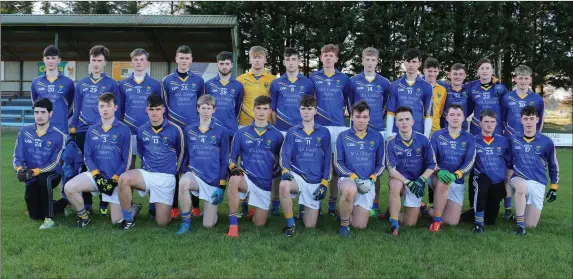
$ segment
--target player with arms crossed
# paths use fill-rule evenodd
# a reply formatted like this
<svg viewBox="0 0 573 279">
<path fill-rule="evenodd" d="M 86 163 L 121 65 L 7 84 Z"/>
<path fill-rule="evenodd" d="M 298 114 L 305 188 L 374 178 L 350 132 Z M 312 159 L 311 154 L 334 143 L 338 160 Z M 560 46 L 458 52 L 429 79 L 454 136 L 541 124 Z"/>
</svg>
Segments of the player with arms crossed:
<svg viewBox="0 0 573 279">
<path fill-rule="evenodd" d="M 17 174 L 17 177 L 20 182 L 25 182 L 26 186 L 24 198 L 27 206 L 29 217 L 33 220 L 45 220 L 39 229 L 48 229 L 52 228 L 56 225 L 54 221 L 53 194 L 53 190 L 60 182 L 62 171 L 60 164 L 60 160 L 64 149 L 65 134 L 56 127 L 51 125 L 50 120 L 53 114 L 52 110 L 53 106 L 50 100 L 46 98 L 41 98 L 34 102 L 34 116 L 35 124 L 23 127 L 19 132 L 16 140 L 13 157 L 13 167 Z"/>
<path fill-rule="evenodd" d="M 292 236 L 295 232 L 295 227 L 292 204 L 292 199 L 300 194 L 299 203 L 305 212 L 303 221 L 306 228 L 315 228 L 317 220 L 320 202 L 326 195 L 330 174 L 331 159 L 330 132 L 326 128 L 315 123 L 314 118 L 316 114 L 316 99 L 311 95 L 303 95 L 299 102 L 301 123 L 289 129 L 281 150 L 280 165 L 282 169 L 282 180 L 280 184 L 280 196 L 281 204 L 287 223 L 285 231 L 285 236 Z"/>
<path fill-rule="evenodd" d="M 271 110 L 271 101 L 269 96 L 259 96 L 254 101 L 254 111 L 255 121 L 250 125 L 239 129 L 233 139 L 229 162 L 230 176 L 227 194 L 229 210 L 229 230 L 227 235 L 231 237 L 238 237 L 238 219 L 237 212 L 239 205 L 239 198 L 244 199 L 249 196 L 248 204 L 255 207 L 252 221 L 257 226 L 264 226 L 268 218 L 271 196 L 271 188 L 273 177 L 278 176 L 279 159 L 280 149 L 284 139 L 281 133 L 268 121 Z M 238 166 L 238 157 L 242 158 Z"/>
<path fill-rule="evenodd" d="M 122 219 L 117 188 L 119 176 L 128 169 L 131 159 L 131 135 L 129 127 L 118 120 L 114 115 L 117 108 L 114 94 L 106 93 L 98 97 L 98 109 L 101 120 L 89 128 L 86 135 L 86 141 L 84 159 L 88 171 L 76 176 L 65 184 L 64 189 L 69 202 L 76 211 L 77 217 L 73 227 L 80 228 L 86 227 L 91 223 L 91 219 L 85 207 L 81 194 L 82 192 L 102 193 L 102 200 L 110 204 L 112 224 L 116 223 Z M 141 210 L 138 206 L 135 210 Z"/>
<path fill-rule="evenodd" d="M 335 151 L 334 164 L 339 176 L 340 189 L 342 194 L 339 204 L 340 208 L 340 235 L 343 237 L 350 237 L 350 225 L 355 228 L 363 229 L 367 226 L 371 208 L 375 197 L 375 182 L 382 174 L 384 170 L 384 145 L 385 147 L 384 137 L 377 131 L 368 127 L 370 116 L 370 110 L 368 105 L 365 101 L 361 101 L 353 105 L 351 113 L 352 127 L 339 135 Z"/>
<path fill-rule="evenodd" d="M 408 226 L 414 226 L 417 222 L 424 193 L 426 181 L 434 172 L 436 165 L 434 152 L 429 140 L 422 134 L 413 130 L 414 121 L 412 111 L 409 107 L 398 107 L 395 111 L 395 119 L 398 132 L 396 136 L 389 140 L 386 152 L 386 163 L 389 173 L 389 213 L 390 229 L 389 233 L 394 236 L 398 236 L 400 226 L 399 225 L 400 220 Z M 400 197 L 403 192 L 405 196 L 404 203 L 405 211 L 400 219 Z"/>
<path fill-rule="evenodd" d="M 179 171 L 184 153 L 184 144 L 183 133 L 179 126 L 164 118 L 165 106 L 160 95 L 153 94 L 148 97 L 146 110 L 150 121 L 139 128 L 137 135 L 137 147 L 142 159 L 142 169 L 135 169 L 122 173 L 119 179 L 119 196 L 122 214 L 124 218 L 119 227 L 123 230 L 132 229 L 135 225 L 134 219 L 136 215 L 131 208 L 132 198 L 132 190 L 137 190 L 141 196 L 150 193 L 149 203 L 156 203 L 156 214 L 155 218 L 158 225 L 163 226 L 167 225 L 171 219 L 170 213 L 176 186 L 175 176 Z"/>
<path fill-rule="evenodd" d="M 434 208 L 429 212 L 434 218 L 429 230 L 433 232 L 439 232 L 442 220 L 448 224 L 453 225 L 458 225 L 460 218 L 463 204 L 465 187 L 464 178 L 472 169 L 475 159 L 475 139 L 473 135 L 461 129 L 465 117 L 461 106 L 452 103 L 446 110 L 447 115 L 446 119 L 448 123 L 447 127 L 435 132 L 431 138 L 432 147 L 435 152 L 438 171 L 432 177 L 431 184 L 434 189 Z"/>
<path fill-rule="evenodd" d="M 212 118 L 216 108 L 216 103 L 214 97 L 210 95 L 202 95 L 197 102 L 197 108 L 199 115 L 199 125 L 191 125 L 186 127 L 184 131 L 185 153 L 183 161 L 183 168 L 187 171 L 180 179 L 179 192 L 179 205 L 183 221 L 177 232 L 178 236 L 187 232 L 191 229 L 191 205 L 190 192 L 204 201 L 203 227 L 212 228 L 217 223 L 218 215 L 218 205 L 223 201 L 228 169 L 229 145 L 229 136 L 227 130 Z"/>
<path fill-rule="evenodd" d="M 546 195 L 548 202 L 556 201 L 559 179 L 559 167 L 554 144 L 552 140 L 539 132 L 537 127 L 539 120 L 538 113 L 534 106 L 525 106 L 521 112 L 521 121 L 523 128 L 523 134 L 513 135 L 511 142 L 514 174 L 510 181 L 510 183 L 514 196 L 517 227 L 514 233 L 523 237 L 526 233 L 525 228 L 535 228 L 538 224 L 543 206 L 544 192 L 547 183 L 546 168 L 548 171 L 551 184 L 550 188 Z"/>
</svg>

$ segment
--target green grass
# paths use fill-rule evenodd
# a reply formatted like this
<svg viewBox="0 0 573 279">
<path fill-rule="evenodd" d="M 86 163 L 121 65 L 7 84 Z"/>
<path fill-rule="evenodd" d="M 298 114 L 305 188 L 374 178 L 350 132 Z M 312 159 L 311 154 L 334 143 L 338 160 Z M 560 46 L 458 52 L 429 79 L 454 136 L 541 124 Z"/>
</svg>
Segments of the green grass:
<svg viewBox="0 0 573 279">
<path fill-rule="evenodd" d="M 160 228 L 147 220 L 145 208 L 134 231 L 120 232 L 105 219 L 96 214 L 90 227 L 82 230 L 71 229 L 73 217 L 56 217 L 58 227 L 48 231 L 38 231 L 40 223 L 30 221 L 24 213 L 25 205 L 23 198 L 24 186 L 14 178 L 11 162 L 15 133 L 4 133 L 2 141 L 2 277 L 15 278 L 79 277 L 84 278 L 166 277 L 173 278 L 191 277 L 276 278 L 280 277 L 337 278 L 420 277 L 537 278 L 541 277 L 558 278 L 572 278 L 572 209 L 571 188 L 572 150 L 559 150 L 561 182 L 558 200 L 545 206 L 539 228 L 528 230 L 528 235 L 522 239 L 513 235 L 514 223 L 501 220 L 495 227 L 487 227 L 485 235 L 474 235 L 469 224 L 452 227 L 444 226 L 438 235 L 427 231 L 430 220 L 424 217 L 415 228 L 402 228 L 398 240 L 384 234 L 388 229 L 388 222 L 373 219 L 366 230 L 353 230 L 351 239 L 341 239 L 338 235 L 338 225 L 328 217 L 320 218 L 317 229 L 307 230 L 300 226 L 294 238 L 285 238 L 281 233 L 286 221 L 281 217 L 271 217 L 264 228 L 256 228 L 247 221 L 241 219 L 241 238 L 229 240 L 226 236 L 227 227 L 226 204 L 220 209 L 219 223 L 214 229 L 205 229 L 200 226 L 202 220 L 194 218 L 192 233 L 181 237 L 174 236 L 178 223 L 173 221 L 167 228 Z M 386 208 L 388 191 L 384 186 L 381 207 Z"/>
</svg>

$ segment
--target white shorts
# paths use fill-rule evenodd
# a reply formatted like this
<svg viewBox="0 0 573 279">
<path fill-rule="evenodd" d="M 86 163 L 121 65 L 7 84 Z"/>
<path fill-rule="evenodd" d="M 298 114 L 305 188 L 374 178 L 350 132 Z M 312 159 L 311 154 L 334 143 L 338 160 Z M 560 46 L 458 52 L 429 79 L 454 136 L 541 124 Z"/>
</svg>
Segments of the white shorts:
<svg viewBox="0 0 573 279">
<path fill-rule="evenodd" d="M 545 195 L 545 190 L 546 186 L 536 181 L 532 180 L 525 180 L 527 184 L 526 204 L 531 205 L 536 208 L 542 211 Z M 511 188 L 513 194 L 516 192 L 513 186 Z M 510 186 L 512 184 L 511 181 L 517 177 L 513 177 L 510 182 Z"/>
<path fill-rule="evenodd" d="M 132 155 L 135 155 L 140 156 L 140 155 L 137 150 L 137 135 L 131 135 L 131 149 Z"/>
<path fill-rule="evenodd" d="M 137 169 L 143 177 L 146 189 L 144 191 L 138 190 L 138 192 L 143 198 L 148 192 L 150 196 L 149 201 L 151 203 L 160 203 L 170 205 L 172 205 L 174 197 L 176 180 L 174 175 L 170 174 L 162 173 L 154 173 L 146 171 L 142 169 Z"/>
<path fill-rule="evenodd" d="M 213 193 L 219 188 L 210 185 L 205 182 L 193 173 L 191 172 L 186 172 L 183 177 L 193 177 L 197 183 L 199 188 L 199 190 L 195 191 L 191 191 L 191 193 L 195 196 L 199 197 L 199 198 L 212 204 L 214 199 L 212 197 Z"/>
<path fill-rule="evenodd" d="M 331 139 L 331 149 L 333 153 L 336 152 L 336 145 L 337 139 L 340 133 L 350 128 L 343 126 L 327 126 L 325 127 L 329 130 Z"/>
<path fill-rule="evenodd" d="M 448 195 L 448 200 L 449 200 L 463 206 L 465 189 L 465 184 L 458 184 L 454 182 L 449 186 Z M 432 175 L 430 178 L 430 187 L 434 188 L 433 187 L 433 183 L 431 182 L 435 179 L 437 181 L 439 180 L 438 179 L 436 175 Z"/>
<path fill-rule="evenodd" d="M 297 184 L 299 191 L 298 193 L 291 193 L 291 198 L 295 198 L 296 196 L 300 194 L 298 203 L 305 206 L 309 208 L 318 210 L 320 206 L 320 201 L 314 200 L 314 196 L 313 194 L 320 185 L 320 183 L 312 184 L 307 182 L 299 175 L 293 172 L 290 173 L 294 176 L 294 180 Z"/>
<path fill-rule="evenodd" d="M 271 191 L 267 191 L 263 190 L 254 184 L 248 177 L 248 175 L 243 175 L 247 186 L 247 191 L 244 193 L 239 191 L 240 200 L 244 200 L 248 195 L 249 197 L 248 205 L 254 206 L 264 210 L 269 210 L 271 201 Z"/>
<path fill-rule="evenodd" d="M 110 196 L 106 194 L 102 193 L 102 201 L 111 203 L 116 204 L 120 204 L 118 193 L 118 188 L 117 186 L 114 190 L 113 194 Z M 91 173 L 92 172 L 87 171 L 82 173 L 87 176 L 91 182 L 94 189 L 95 190 L 91 192 L 93 196 L 97 196 L 99 194 L 99 190 L 95 181 Z"/>
<path fill-rule="evenodd" d="M 365 194 L 361 194 L 357 192 L 357 193 L 354 200 L 354 206 L 359 206 L 365 209 L 366 210 L 370 211 L 374 202 L 375 196 L 375 187 L 374 183 L 371 183 L 369 192 Z M 348 177 L 341 177 L 338 179 L 339 189 L 341 184 L 341 183 L 346 180 L 350 180 L 350 178 Z"/>
<path fill-rule="evenodd" d="M 414 208 L 421 207 L 422 199 L 422 197 L 419 198 L 415 196 L 405 184 L 404 187 L 406 192 L 405 193 L 405 194 L 403 202 L 403 206 L 407 207 L 411 207 Z"/>
</svg>

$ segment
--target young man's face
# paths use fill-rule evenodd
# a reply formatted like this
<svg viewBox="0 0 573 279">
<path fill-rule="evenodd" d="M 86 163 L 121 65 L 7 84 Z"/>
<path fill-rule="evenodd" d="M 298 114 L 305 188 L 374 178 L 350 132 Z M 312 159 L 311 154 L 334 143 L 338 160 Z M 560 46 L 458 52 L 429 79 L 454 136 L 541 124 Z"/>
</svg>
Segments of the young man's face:
<svg viewBox="0 0 573 279">
<path fill-rule="evenodd" d="M 148 64 L 147 56 L 143 54 L 144 55 L 135 56 L 131 58 L 131 62 L 132 66 L 135 70 L 136 71 L 141 72 L 145 71 Z"/>
<path fill-rule="evenodd" d="M 146 107 L 146 109 L 150 122 L 158 123 L 163 121 L 163 117 L 165 110 L 164 104 L 159 106 L 153 107 Z"/>
<path fill-rule="evenodd" d="M 233 65 L 232 61 L 228 60 L 221 60 L 223 61 L 218 61 L 217 64 L 218 71 L 222 76 L 226 76 L 230 74 L 232 70 L 233 66 Z"/>
<path fill-rule="evenodd" d="M 101 118 L 105 120 L 111 119 L 114 115 L 116 110 L 117 110 L 117 105 L 112 102 L 108 102 L 98 101 L 98 111 Z"/>
<path fill-rule="evenodd" d="M 263 121 L 268 120 L 268 118 L 271 112 L 270 105 L 271 104 L 267 104 L 263 105 L 258 105 L 254 107 L 254 111 L 255 117 L 256 120 Z"/>
<path fill-rule="evenodd" d="M 495 118 L 488 116 L 484 116 L 480 122 L 480 126 L 482 130 L 486 133 L 490 134 L 493 133 L 497 124 L 496 118 Z"/>
<path fill-rule="evenodd" d="M 300 109 L 300 114 L 303 121 L 304 122 L 309 122 L 313 120 L 317 112 L 316 107 L 309 107 L 301 106 Z"/>
<path fill-rule="evenodd" d="M 250 54 L 249 55 L 249 63 L 250 63 L 253 70 L 262 70 L 267 61 L 265 55 L 260 53 L 252 53 Z"/>
<path fill-rule="evenodd" d="M 45 65 L 47 71 L 52 71 L 57 70 L 59 64 L 61 60 L 58 56 L 46 56 L 42 58 Z"/>
<path fill-rule="evenodd" d="M 405 59 L 404 63 L 406 72 L 408 74 L 417 74 L 418 72 L 418 70 L 421 64 L 421 60 L 418 58 L 413 58 L 415 59 L 407 60 Z"/>
<path fill-rule="evenodd" d="M 493 69 L 492 64 L 488 63 L 482 63 L 478 69 L 478 74 L 480 78 L 481 79 L 485 80 L 491 78 L 493 75 Z"/>
<path fill-rule="evenodd" d="M 365 110 L 361 112 L 353 111 L 352 114 L 352 122 L 355 129 L 357 131 L 361 132 L 366 130 L 367 129 L 370 117 L 369 114 L 369 110 Z"/>
<path fill-rule="evenodd" d="M 325 52 L 321 54 L 320 59 L 323 64 L 323 67 L 326 68 L 333 68 L 338 61 L 338 56 L 333 52 Z"/>
<path fill-rule="evenodd" d="M 429 68 L 424 68 L 423 70 L 425 78 L 425 80 L 432 83 L 436 82 L 437 78 L 438 75 L 440 71 L 438 68 L 431 67 Z"/>
<path fill-rule="evenodd" d="M 364 57 L 363 55 L 362 62 L 364 67 L 364 71 L 367 72 L 375 72 L 376 68 L 378 64 L 378 56 L 366 55 Z"/>
<path fill-rule="evenodd" d="M 451 70 L 449 74 L 449 77 L 452 85 L 457 87 L 461 87 L 462 86 L 464 82 L 466 77 L 466 73 L 464 69 L 460 69 L 456 70 Z"/>
<path fill-rule="evenodd" d="M 448 121 L 448 126 L 453 128 L 456 129 L 461 127 L 464 120 L 464 114 L 462 110 L 458 108 L 450 108 L 447 113 L 446 118 L 447 123 Z"/>
<path fill-rule="evenodd" d="M 523 90 L 524 91 L 528 90 L 531 84 L 532 79 L 531 76 L 516 76 L 515 78 L 516 86 L 519 90 Z"/>
<path fill-rule="evenodd" d="M 180 53 L 176 53 L 176 55 L 175 60 L 177 64 L 179 69 L 187 71 L 192 63 L 192 54 L 188 53 L 189 54 Z"/>
<path fill-rule="evenodd" d="M 412 128 L 414 124 L 414 120 L 412 114 L 409 112 L 399 112 L 398 114 L 397 112 L 395 119 L 396 125 L 401 133 L 407 133 L 412 131 Z"/>
<path fill-rule="evenodd" d="M 292 55 L 288 57 L 285 57 L 283 63 L 283 64 L 286 68 L 286 72 L 292 72 L 290 73 L 298 71 L 299 65 L 299 59 L 297 55 Z"/>
<path fill-rule="evenodd" d="M 537 123 L 539 122 L 539 118 L 535 115 L 523 115 L 525 116 L 521 116 L 521 123 L 523 126 L 524 133 L 529 134 L 535 133 L 535 132 L 537 128 Z"/>
<path fill-rule="evenodd" d="M 92 73 L 94 73 L 98 74 L 102 72 L 106 64 L 105 58 L 103 55 L 99 55 L 95 56 L 91 55 L 93 56 L 90 56 L 90 65 Z"/>
<path fill-rule="evenodd" d="M 35 124 L 41 126 L 42 126 L 48 123 L 53 113 L 54 112 L 47 112 L 49 111 L 45 108 L 36 107 L 35 109 L 34 107 L 34 112 Z"/>
<path fill-rule="evenodd" d="M 207 120 L 211 119 L 212 116 L 215 111 L 215 108 L 211 105 L 207 104 L 203 104 L 199 106 L 198 106 L 197 110 L 199 114 L 200 119 L 203 120 Z"/>
</svg>

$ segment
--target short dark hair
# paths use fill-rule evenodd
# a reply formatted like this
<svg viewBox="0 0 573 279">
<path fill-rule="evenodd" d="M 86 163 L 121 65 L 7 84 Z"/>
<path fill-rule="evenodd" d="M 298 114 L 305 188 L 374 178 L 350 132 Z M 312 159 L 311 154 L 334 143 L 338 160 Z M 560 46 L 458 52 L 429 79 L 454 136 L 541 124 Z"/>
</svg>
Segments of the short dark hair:
<svg viewBox="0 0 573 279">
<path fill-rule="evenodd" d="M 149 59 L 149 54 L 145 49 L 141 48 L 138 48 L 134 50 L 130 53 L 130 58 L 137 56 L 145 55 L 147 60 Z"/>
<path fill-rule="evenodd" d="M 403 55 L 403 59 L 406 61 L 410 61 L 417 58 L 418 58 L 420 61 L 422 57 L 420 52 L 419 50 L 414 48 L 410 48 L 405 51 Z"/>
<path fill-rule="evenodd" d="M 177 48 L 176 53 L 188 54 L 192 54 L 192 51 L 190 47 L 186 45 L 182 45 Z"/>
<path fill-rule="evenodd" d="M 452 65 L 450 70 L 452 71 L 455 70 L 459 70 L 461 69 L 465 71 L 463 72 L 467 72 L 467 70 L 464 64 L 460 63 L 456 63 Z"/>
<path fill-rule="evenodd" d="M 51 101 L 49 99 L 45 98 L 40 98 L 35 101 L 33 107 L 36 108 L 44 108 L 49 112 L 51 112 L 53 107 L 53 105 Z"/>
<path fill-rule="evenodd" d="M 283 54 L 284 58 L 286 58 L 295 55 L 298 57 L 296 58 L 300 57 L 298 52 L 295 48 L 291 47 L 286 47 L 284 50 Z"/>
<path fill-rule="evenodd" d="M 107 61 L 109 56 L 109 49 L 106 47 L 102 45 L 96 45 L 90 49 L 89 55 L 95 57 L 101 55 L 105 56 L 104 57 L 104 60 Z"/>
<path fill-rule="evenodd" d="M 440 66 L 438 60 L 436 58 L 430 57 L 425 60 L 423 68 L 426 69 L 431 68 L 435 68 L 439 69 Z"/>
<path fill-rule="evenodd" d="M 489 63 L 493 68 L 493 64 L 492 60 L 486 57 L 482 58 L 477 62 L 476 69 L 479 69 L 480 68 L 482 64 Z"/>
<path fill-rule="evenodd" d="M 404 112 L 408 112 L 412 115 L 413 115 L 412 111 L 410 107 L 402 106 L 400 106 L 395 110 L 394 115 L 398 115 L 396 114 Z"/>
<path fill-rule="evenodd" d="M 118 104 L 116 102 L 116 98 L 114 94 L 110 92 L 106 92 L 98 97 L 98 102 L 110 103 L 111 101 L 114 105 Z"/>
<path fill-rule="evenodd" d="M 311 95 L 306 95 L 306 94 L 302 96 L 299 102 L 299 106 L 302 107 L 312 107 L 316 108 L 317 106 L 317 101 L 315 97 Z"/>
<path fill-rule="evenodd" d="M 446 109 L 445 111 L 447 115 L 451 109 L 458 109 L 462 111 L 463 112 L 464 112 L 463 107 L 461 105 L 457 104 L 450 104 Z"/>
<path fill-rule="evenodd" d="M 481 111 L 480 116 L 480 121 L 482 121 L 484 117 L 486 117 L 487 116 L 492 118 L 497 119 L 497 116 L 495 112 L 491 109 L 485 109 Z"/>
<path fill-rule="evenodd" d="M 370 113 L 370 107 L 366 102 L 365 100 L 360 100 L 359 102 L 355 103 L 352 107 L 352 114 L 353 116 L 355 112 L 360 113 L 361 113 L 366 110 L 368 110 Z"/>
<path fill-rule="evenodd" d="M 57 47 L 53 45 L 50 45 L 46 47 L 43 52 L 43 57 L 51 56 L 55 56 L 59 57 L 60 55 L 60 51 Z"/>
<path fill-rule="evenodd" d="M 271 99 L 270 97 L 265 95 L 260 95 L 262 96 L 258 96 L 254 101 L 254 106 L 269 105 L 271 104 Z"/>
<path fill-rule="evenodd" d="M 154 93 L 154 94 L 149 95 L 147 99 L 147 107 L 151 107 L 149 108 L 163 106 L 165 105 L 162 98 L 160 94 L 158 94 Z"/>
<path fill-rule="evenodd" d="M 526 116 L 538 116 L 538 113 L 534 106 L 528 105 L 530 106 L 526 106 L 521 110 L 520 115 L 521 117 Z"/>
<path fill-rule="evenodd" d="M 227 51 L 223 51 L 219 53 L 218 53 L 216 57 L 217 62 L 221 61 L 230 60 L 232 64 L 233 60 L 233 56 L 231 52 Z"/>
</svg>

